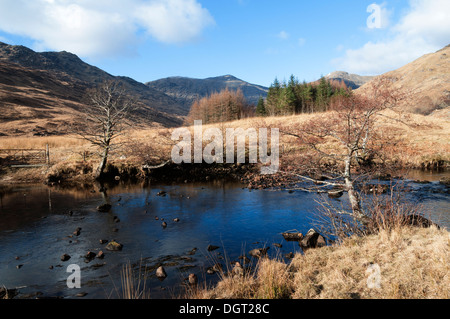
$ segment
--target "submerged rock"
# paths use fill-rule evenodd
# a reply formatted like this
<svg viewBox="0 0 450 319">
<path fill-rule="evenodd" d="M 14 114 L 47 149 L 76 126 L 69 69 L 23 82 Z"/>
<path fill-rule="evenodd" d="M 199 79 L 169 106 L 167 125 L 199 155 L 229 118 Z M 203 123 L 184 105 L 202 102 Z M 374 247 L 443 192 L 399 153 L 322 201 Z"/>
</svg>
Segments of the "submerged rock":
<svg viewBox="0 0 450 319">
<path fill-rule="evenodd" d="M 104 212 L 105 213 L 110 211 L 112 207 L 110 204 L 105 204 L 101 205 L 97 207 L 97 211 L 102 212 Z"/>
<path fill-rule="evenodd" d="M 208 244 L 207 250 L 211 252 L 212 251 L 216 250 L 220 248 L 219 246 L 209 245 Z"/>
<path fill-rule="evenodd" d="M 71 256 L 67 254 L 63 254 L 65 255 L 62 255 L 60 259 L 62 259 L 60 260 L 64 262 L 67 261 L 71 258 Z"/>
</svg>

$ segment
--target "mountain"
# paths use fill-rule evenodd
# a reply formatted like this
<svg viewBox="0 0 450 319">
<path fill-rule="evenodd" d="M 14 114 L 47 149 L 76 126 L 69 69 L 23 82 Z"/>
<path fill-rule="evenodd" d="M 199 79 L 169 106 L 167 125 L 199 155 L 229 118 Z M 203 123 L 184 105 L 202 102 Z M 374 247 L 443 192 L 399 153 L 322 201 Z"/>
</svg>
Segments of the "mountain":
<svg viewBox="0 0 450 319">
<path fill-rule="evenodd" d="M 0 42 L 0 134 L 21 134 L 41 132 L 56 134 L 64 133 L 69 124 L 81 115 L 80 110 L 86 89 L 94 87 L 106 80 L 121 80 L 127 88 L 127 93 L 137 100 L 139 106 L 138 110 L 131 115 L 130 120 L 138 126 L 161 125 L 167 127 L 179 126 L 182 122 L 183 108 L 172 98 L 139 82 L 127 77 L 116 77 L 94 66 L 89 65 L 73 54 L 66 52 L 48 52 L 38 53 L 26 47 L 9 45 Z M 50 132 L 47 126 L 54 128 Z"/>
<path fill-rule="evenodd" d="M 325 78 L 334 81 L 344 82 L 347 86 L 353 89 L 356 89 L 368 82 L 374 78 L 374 76 L 362 76 L 355 74 L 349 74 L 348 72 L 340 71 L 335 71 L 325 76 Z"/>
<path fill-rule="evenodd" d="M 438 112 L 450 106 L 450 44 L 439 51 L 425 55 L 410 63 L 396 70 L 382 74 L 396 79 L 393 87 L 412 95 L 412 101 L 399 106 L 404 110 L 409 112 L 427 115 Z M 364 94 L 365 90 L 369 89 L 371 81 L 378 81 L 378 76 L 355 91 L 360 94 Z"/>
<path fill-rule="evenodd" d="M 240 89 L 249 103 L 256 105 L 260 97 L 267 97 L 268 88 L 262 86 L 249 83 L 230 75 L 202 79 L 198 79 L 185 77 L 170 77 L 146 83 L 148 87 L 152 88 L 168 95 L 175 99 L 179 104 L 183 105 L 185 115 L 187 115 L 193 102 L 198 99 L 205 97 L 213 93 L 222 91 L 227 88 L 231 90 L 235 90 Z"/>
</svg>

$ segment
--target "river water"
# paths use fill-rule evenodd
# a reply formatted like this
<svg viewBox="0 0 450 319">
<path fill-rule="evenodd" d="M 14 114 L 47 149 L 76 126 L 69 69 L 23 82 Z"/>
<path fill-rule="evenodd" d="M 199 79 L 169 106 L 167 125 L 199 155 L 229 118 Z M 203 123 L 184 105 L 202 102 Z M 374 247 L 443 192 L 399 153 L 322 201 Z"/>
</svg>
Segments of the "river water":
<svg viewBox="0 0 450 319">
<path fill-rule="evenodd" d="M 314 224 L 314 215 L 318 208 L 319 195 L 300 191 L 260 190 L 250 191 L 237 182 L 216 181 L 205 183 L 192 183 L 172 185 L 156 184 L 120 184 L 107 186 L 106 196 L 93 186 L 75 189 L 40 185 L 22 185 L 0 189 L 0 286 L 20 289 L 17 298 L 50 297 L 104 299 L 122 298 L 121 273 L 125 264 L 130 264 L 141 279 L 152 298 L 178 298 L 185 290 L 183 283 L 191 272 L 197 275 L 202 286 L 211 285 L 219 278 L 218 274 L 207 274 L 206 270 L 218 262 L 227 268 L 231 261 L 238 261 L 241 256 L 256 248 L 270 247 L 269 256 L 282 258 L 287 253 L 301 252 L 298 242 L 286 242 L 280 233 L 290 230 L 306 233 Z M 423 214 L 447 229 L 450 225 L 449 191 L 447 186 L 439 183 L 439 179 L 450 174 L 414 172 L 409 175 L 404 196 L 409 200 L 422 206 Z M 67 287 L 68 266 L 73 264 L 80 267 L 81 288 L 71 289 Z M 121 251 L 108 251 L 100 240 L 115 240 L 124 246 Z M 162 264 L 167 272 L 167 278 L 161 282 L 155 275 L 155 268 Z M 106 256 L 102 259 L 86 260 L 85 256 L 88 251 L 96 253 L 103 251 Z M 107 202 L 113 206 L 109 213 L 101 213 L 95 208 Z M 70 259 L 64 262 L 60 259 L 63 254 L 68 254 Z M 217 250 L 209 251 L 208 245 L 218 246 Z M 166 192 L 166 196 L 157 196 L 160 191 Z M 167 227 L 162 227 L 163 220 L 167 223 Z M 80 227 L 79 235 L 73 233 Z M 344 197 L 335 201 L 346 201 Z M 428 181 L 419 183 L 414 180 Z"/>
</svg>

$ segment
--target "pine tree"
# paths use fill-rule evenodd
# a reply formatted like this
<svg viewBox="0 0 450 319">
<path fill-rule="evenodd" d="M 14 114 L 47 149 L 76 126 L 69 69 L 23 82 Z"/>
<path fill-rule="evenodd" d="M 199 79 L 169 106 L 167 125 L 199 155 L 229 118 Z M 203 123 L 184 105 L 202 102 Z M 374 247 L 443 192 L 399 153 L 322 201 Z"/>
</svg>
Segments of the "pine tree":
<svg viewBox="0 0 450 319">
<path fill-rule="evenodd" d="M 260 97 L 256 108 L 256 115 L 259 116 L 266 116 L 265 102 L 263 97 Z"/>
</svg>

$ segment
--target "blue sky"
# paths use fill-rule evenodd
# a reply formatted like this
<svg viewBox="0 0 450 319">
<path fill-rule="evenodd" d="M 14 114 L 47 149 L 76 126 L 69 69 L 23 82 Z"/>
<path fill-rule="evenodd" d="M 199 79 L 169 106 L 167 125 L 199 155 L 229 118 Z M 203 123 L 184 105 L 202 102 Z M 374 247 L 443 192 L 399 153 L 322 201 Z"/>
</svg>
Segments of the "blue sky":
<svg viewBox="0 0 450 319">
<path fill-rule="evenodd" d="M 312 1 L 290 0 L 271 1 L 267 0 L 36 0 L 0 0 L 0 40 L 10 44 L 21 44 L 38 51 L 68 51 L 77 54 L 85 61 L 101 68 L 114 75 L 129 76 L 141 82 L 145 82 L 171 76 L 183 76 L 201 78 L 230 74 L 252 83 L 269 86 L 276 77 L 281 80 L 288 79 L 292 73 L 301 80 L 311 81 L 338 69 L 363 75 L 380 74 L 399 67 L 427 53 L 433 52 L 450 43 L 450 0 L 390 0 L 382 2 L 359 0 L 332 0 Z M 368 19 L 373 13 L 382 22 L 369 29 Z M 368 6 L 375 4 L 379 11 L 368 12 Z"/>
</svg>

